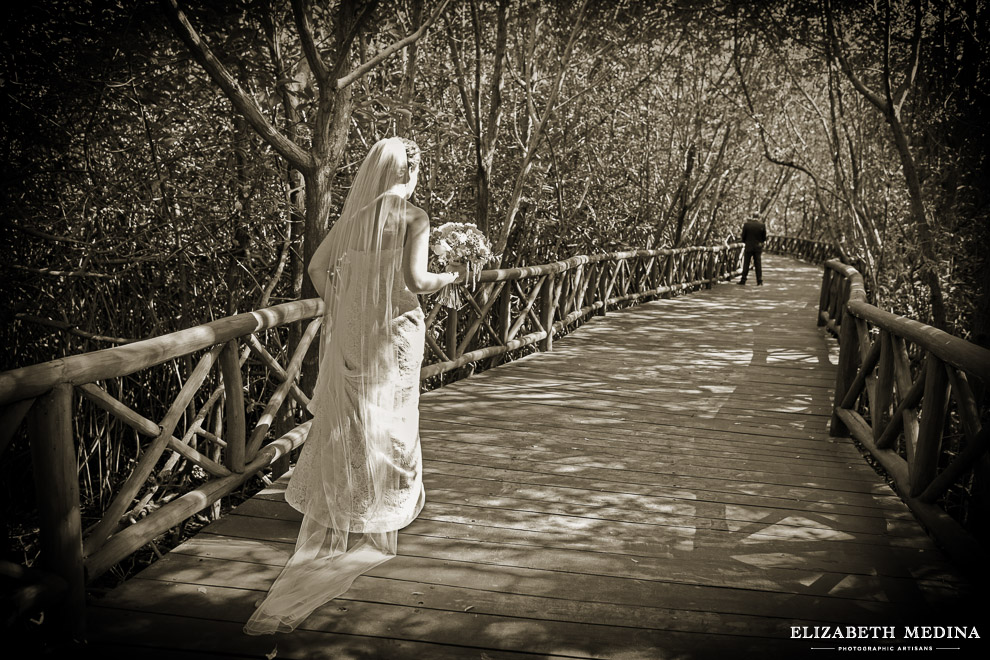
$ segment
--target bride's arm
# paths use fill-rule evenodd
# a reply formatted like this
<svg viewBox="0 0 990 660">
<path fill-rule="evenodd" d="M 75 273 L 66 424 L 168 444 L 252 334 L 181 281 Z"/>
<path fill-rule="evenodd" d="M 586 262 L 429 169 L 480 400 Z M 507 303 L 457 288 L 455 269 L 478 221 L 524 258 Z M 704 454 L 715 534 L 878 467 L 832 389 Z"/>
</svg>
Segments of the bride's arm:
<svg viewBox="0 0 990 660">
<path fill-rule="evenodd" d="M 314 254 L 307 268 L 307 272 L 320 298 L 324 298 L 329 268 L 331 245 L 329 233 L 321 243 Z"/>
<path fill-rule="evenodd" d="M 435 292 L 445 286 L 464 279 L 465 271 L 463 265 L 455 272 L 432 273 L 428 271 L 429 247 L 429 219 L 425 212 L 410 205 L 408 215 L 402 267 L 404 280 L 408 289 L 414 293 L 422 294 Z"/>
</svg>

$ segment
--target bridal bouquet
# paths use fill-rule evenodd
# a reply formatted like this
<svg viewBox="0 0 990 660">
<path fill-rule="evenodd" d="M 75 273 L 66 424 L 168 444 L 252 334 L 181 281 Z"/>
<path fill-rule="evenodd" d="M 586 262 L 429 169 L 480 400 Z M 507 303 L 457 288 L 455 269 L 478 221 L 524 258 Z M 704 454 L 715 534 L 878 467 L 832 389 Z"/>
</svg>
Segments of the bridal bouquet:
<svg viewBox="0 0 990 660">
<path fill-rule="evenodd" d="M 454 262 L 466 264 L 467 269 L 466 283 L 476 284 L 482 268 L 493 257 L 489 242 L 475 225 L 468 223 L 449 222 L 432 229 L 430 237 L 430 246 L 434 262 L 437 266 L 446 268 Z M 456 286 L 448 286 L 440 291 L 439 301 L 441 305 L 457 308 L 462 303 Z"/>
</svg>

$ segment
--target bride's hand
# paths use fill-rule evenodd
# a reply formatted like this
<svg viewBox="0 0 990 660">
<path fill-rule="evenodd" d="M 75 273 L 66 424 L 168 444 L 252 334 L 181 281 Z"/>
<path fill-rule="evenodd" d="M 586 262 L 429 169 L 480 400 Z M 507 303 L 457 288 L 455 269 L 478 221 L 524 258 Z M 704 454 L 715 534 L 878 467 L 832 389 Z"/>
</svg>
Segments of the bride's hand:
<svg viewBox="0 0 990 660">
<path fill-rule="evenodd" d="M 452 262 L 447 266 L 447 270 L 456 274 L 456 277 L 452 283 L 456 283 L 465 281 L 467 276 L 467 267 L 465 264 L 458 262 Z"/>
</svg>

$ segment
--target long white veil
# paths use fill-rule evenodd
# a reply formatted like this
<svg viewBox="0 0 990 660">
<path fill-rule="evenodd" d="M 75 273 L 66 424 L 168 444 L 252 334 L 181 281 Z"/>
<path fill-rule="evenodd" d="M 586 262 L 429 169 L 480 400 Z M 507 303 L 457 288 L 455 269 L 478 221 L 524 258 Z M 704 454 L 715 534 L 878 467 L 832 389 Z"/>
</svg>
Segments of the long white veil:
<svg viewBox="0 0 990 660">
<path fill-rule="evenodd" d="M 244 628 L 249 635 L 291 631 L 321 605 L 344 593 L 359 575 L 396 555 L 396 530 L 412 520 L 395 521 L 393 499 L 400 480 L 407 477 L 393 459 L 394 433 L 418 433 L 418 419 L 403 419 L 403 397 L 409 395 L 394 381 L 400 358 L 395 344 L 396 320 L 410 304 L 392 293 L 402 288 L 402 253 L 406 199 L 401 185 L 409 181 L 409 165 L 403 140 L 391 137 L 375 144 L 358 170 L 340 216 L 325 239 L 330 247 L 318 379 L 309 408 L 314 421 L 286 493 L 286 501 L 304 514 L 294 553 L 267 595 Z"/>
</svg>

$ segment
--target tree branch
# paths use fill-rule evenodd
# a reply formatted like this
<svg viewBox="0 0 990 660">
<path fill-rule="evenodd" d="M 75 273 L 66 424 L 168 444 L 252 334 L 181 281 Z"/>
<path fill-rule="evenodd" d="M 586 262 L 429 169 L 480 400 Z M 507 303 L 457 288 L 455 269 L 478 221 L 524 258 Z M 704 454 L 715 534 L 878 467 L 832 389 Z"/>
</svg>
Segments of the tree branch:
<svg viewBox="0 0 990 660">
<path fill-rule="evenodd" d="M 397 52 L 421 38 L 427 30 L 437 19 L 451 0 L 442 0 L 442 2 L 429 18 L 413 33 L 387 47 L 342 78 L 338 78 L 336 84 L 338 90 L 348 86 L 365 75 L 381 63 Z"/>
<path fill-rule="evenodd" d="M 455 79 L 465 112 L 466 120 L 469 128 L 476 136 L 480 135 L 480 128 L 476 122 L 468 91 L 466 75 L 458 49 L 456 42 L 449 28 L 447 29 L 447 38 L 448 46 L 454 66 Z"/>
<path fill-rule="evenodd" d="M 889 113 L 890 108 L 886 101 L 863 83 L 851 68 L 843 52 L 837 23 L 833 19 L 830 0 L 823 3 L 826 16 L 826 27 L 827 37 L 831 43 L 834 54 L 839 63 L 842 70 L 855 89 L 884 114 Z"/>
<path fill-rule="evenodd" d="M 300 170 L 309 171 L 316 167 L 312 156 L 276 129 L 263 114 L 253 97 L 249 95 L 216 57 L 191 24 L 186 16 L 179 8 L 176 0 L 160 0 L 160 4 L 177 34 L 189 49 L 194 57 L 226 95 L 234 106 L 260 135 L 267 142 L 282 156 Z"/>
<path fill-rule="evenodd" d="M 736 28 L 733 27 L 733 46 L 732 61 L 737 74 L 749 114 L 757 127 L 764 158 L 774 164 L 801 172 L 810 178 L 814 186 L 814 196 L 821 209 L 826 211 L 827 207 L 821 197 L 822 186 L 819 179 L 811 169 L 791 159 L 778 158 L 771 153 L 768 142 L 767 132 L 756 111 L 755 104 L 750 93 L 741 61 L 739 50 L 739 40 Z"/>
<path fill-rule="evenodd" d="M 80 329 L 68 323 L 22 313 L 18 313 L 14 317 L 23 322 L 35 324 L 62 330 L 83 338 L 97 341 L 123 345 L 138 341 L 138 339 L 107 336 L 94 333 Z"/>
<path fill-rule="evenodd" d="M 922 34 L 923 27 L 922 22 L 922 9 L 920 0 L 915 0 L 914 4 L 915 10 L 915 17 L 911 41 L 911 60 L 906 78 L 894 94 L 892 101 L 895 112 L 899 114 L 909 92 L 914 86 L 920 66 L 920 61 Z"/>
<path fill-rule="evenodd" d="M 893 103 L 891 89 L 890 43 L 891 31 L 891 13 L 890 0 L 887 0 L 885 4 L 883 32 L 883 56 L 882 69 L 883 75 L 882 79 L 884 94 L 888 107 L 892 107 Z"/>
<path fill-rule="evenodd" d="M 528 177 L 536 151 L 541 141 L 547 122 L 554 112 L 572 56 L 573 50 L 579 34 L 583 31 L 585 15 L 588 0 L 584 0 L 573 14 L 571 32 L 559 60 L 559 67 L 546 102 L 542 117 L 537 117 L 535 105 L 531 99 L 526 103 L 529 107 L 529 123 L 538 118 L 536 125 L 528 132 L 521 164 L 510 199 L 508 211 L 493 253 L 504 255 L 517 213 L 525 182 Z M 531 24 L 531 34 L 530 53 L 535 52 L 535 39 L 536 33 L 535 24 Z M 527 85 L 527 95 L 531 97 L 533 82 Z M 523 64 L 526 69 L 529 65 L 524 60 Z M 535 59 L 532 54 L 529 59 Z"/>
<path fill-rule="evenodd" d="M 507 4 L 506 0 L 499 0 L 497 12 L 497 29 L 494 59 L 494 68 L 491 80 L 489 115 L 485 139 L 486 151 L 486 168 L 491 168 L 494 151 L 493 146 L 497 137 L 499 129 L 502 103 L 501 94 L 502 83 L 504 75 L 504 64 L 507 42 Z"/>
<path fill-rule="evenodd" d="M 343 62 L 352 43 L 371 16 L 378 3 L 377 0 L 373 0 L 368 2 L 362 7 L 361 12 L 353 22 L 350 27 L 347 33 L 340 42 L 334 65 L 336 71 Z"/>
<path fill-rule="evenodd" d="M 326 65 L 317 48 L 314 38 L 313 26 L 307 9 L 304 5 L 305 0 L 292 0 L 291 4 L 295 21 L 300 37 L 303 52 L 316 79 L 321 87 L 330 80 L 330 72 Z"/>
</svg>

